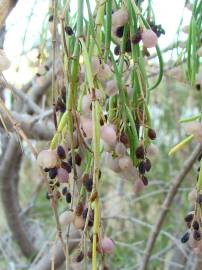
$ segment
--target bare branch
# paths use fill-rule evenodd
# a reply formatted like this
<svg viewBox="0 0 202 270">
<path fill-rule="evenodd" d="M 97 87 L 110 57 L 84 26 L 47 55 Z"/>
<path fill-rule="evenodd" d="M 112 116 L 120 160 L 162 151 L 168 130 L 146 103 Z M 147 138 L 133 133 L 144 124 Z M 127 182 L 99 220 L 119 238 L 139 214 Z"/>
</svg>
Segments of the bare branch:
<svg viewBox="0 0 202 270">
<path fill-rule="evenodd" d="M 25 256 L 30 258 L 35 253 L 35 249 L 27 234 L 23 221 L 23 219 L 19 216 L 20 208 L 18 201 L 17 186 L 19 174 L 19 168 L 21 163 L 21 159 L 22 155 L 21 150 L 14 136 L 11 136 L 3 159 L 0 166 L 0 179 L 1 183 L 0 188 L 2 200 L 3 205 L 8 224 L 12 232 L 14 238 L 18 244 L 22 251 Z"/>
</svg>

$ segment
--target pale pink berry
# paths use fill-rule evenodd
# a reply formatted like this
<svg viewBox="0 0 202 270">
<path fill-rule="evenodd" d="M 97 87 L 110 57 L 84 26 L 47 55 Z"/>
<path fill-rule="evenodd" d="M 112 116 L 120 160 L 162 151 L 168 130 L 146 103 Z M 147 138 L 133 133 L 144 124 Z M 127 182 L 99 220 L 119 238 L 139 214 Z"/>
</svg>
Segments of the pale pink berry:
<svg viewBox="0 0 202 270">
<path fill-rule="evenodd" d="M 9 68 L 11 64 L 5 53 L 1 48 L 0 50 L 0 72 L 1 72 L 8 69 Z"/>
<path fill-rule="evenodd" d="M 88 118 L 82 117 L 81 118 L 81 129 L 83 130 L 84 134 L 87 139 L 92 138 L 93 131 L 92 127 L 93 129 L 92 124 L 92 120 Z"/>
<path fill-rule="evenodd" d="M 79 216 L 75 215 L 74 222 L 73 220 L 74 225 L 77 230 L 83 229 L 85 225 L 85 221 L 82 216 Z"/>
<path fill-rule="evenodd" d="M 186 34 L 190 33 L 189 32 L 189 25 L 185 25 L 182 29 L 182 32 Z"/>
<path fill-rule="evenodd" d="M 111 80 L 106 83 L 105 91 L 108 96 L 114 96 L 118 94 L 118 88 L 116 80 Z"/>
<path fill-rule="evenodd" d="M 117 173 L 121 171 L 120 167 L 119 166 L 119 159 L 117 158 L 113 158 L 111 154 L 107 154 L 106 157 L 106 164 L 108 167 L 109 168 L 113 171 Z"/>
<path fill-rule="evenodd" d="M 141 193 L 145 187 L 145 186 L 142 180 L 141 179 L 137 179 L 134 184 L 133 189 L 134 193 L 137 194 Z"/>
<path fill-rule="evenodd" d="M 107 152 L 112 152 L 114 150 L 114 146 L 110 145 L 103 141 L 104 151 Z"/>
<path fill-rule="evenodd" d="M 149 48 L 155 47 L 157 45 L 158 39 L 157 34 L 156 36 L 155 32 L 150 29 L 143 31 L 142 34 L 142 40 L 144 47 Z"/>
<path fill-rule="evenodd" d="M 82 101 L 81 108 L 83 114 L 88 115 L 91 113 L 91 109 L 92 103 L 90 95 L 85 95 L 82 97 Z"/>
<path fill-rule="evenodd" d="M 122 171 L 130 170 L 133 166 L 133 163 L 130 157 L 128 156 L 122 156 L 124 157 L 120 157 L 119 160 L 119 165 Z"/>
<path fill-rule="evenodd" d="M 103 253 L 108 254 L 113 252 L 115 247 L 115 245 L 113 241 L 109 238 L 107 237 L 103 237 L 105 238 L 101 239 L 101 246 Z"/>
<path fill-rule="evenodd" d="M 99 58 L 96 56 L 92 56 L 91 61 L 92 74 L 95 76 L 99 71 L 99 70 L 101 66 L 101 64 Z"/>
<path fill-rule="evenodd" d="M 188 197 L 188 201 L 189 199 L 190 203 L 195 204 L 197 197 L 197 193 L 196 189 L 193 189 L 193 190 L 189 192 Z"/>
<path fill-rule="evenodd" d="M 60 213 L 59 220 L 59 221 L 62 226 L 66 226 L 70 224 L 74 221 L 75 215 L 72 211 L 64 211 L 61 215 Z"/>
<path fill-rule="evenodd" d="M 115 147 L 115 153 L 118 154 L 116 155 L 120 157 L 123 156 L 126 152 L 126 147 L 125 146 L 122 142 L 118 142 Z"/>
<path fill-rule="evenodd" d="M 59 168 L 57 171 L 57 174 L 58 180 L 60 183 L 64 183 L 68 182 L 69 176 L 68 172 L 64 169 L 63 168 Z"/>
<path fill-rule="evenodd" d="M 38 154 L 37 159 L 37 164 L 44 169 L 47 168 L 52 168 L 56 167 L 57 163 L 57 155 L 55 151 L 53 150 L 49 150 L 50 149 L 46 150 L 43 150 Z"/>
<path fill-rule="evenodd" d="M 147 154 L 148 158 L 151 158 L 157 156 L 159 154 L 159 150 L 157 146 L 154 144 L 150 144 L 147 149 Z"/>
<path fill-rule="evenodd" d="M 112 75 L 112 72 L 109 65 L 105 64 L 102 64 L 100 68 L 98 74 L 97 72 L 97 77 L 99 80 L 104 82 L 105 81 L 110 79 Z"/>
<path fill-rule="evenodd" d="M 132 166 L 134 167 L 132 167 L 127 170 L 122 170 L 120 173 L 120 174 L 122 178 L 123 179 L 133 181 L 138 178 L 138 172 L 136 168 L 137 167 Z"/>
<path fill-rule="evenodd" d="M 198 49 L 197 53 L 199 57 L 202 57 L 202 46 Z"/>
<path fill-rule="evenodd" d="M 101 129 L 101 137 L 106 143 L 110 145 L 114 145 L 116 142 L 116 133 L 114 129 L 113 125 L 105 125 L 107 126 L 102 126 Z"/>
<path fill-rule="evenodd" d="M 113 27 L 121 26 L 125 26 L 123 25 L 127 24 L 128 20 L 128 13 L 126 9 L 124 8 L 122 8 L 118 10 L 112 14 L 112 23 Z"/>
</svg>

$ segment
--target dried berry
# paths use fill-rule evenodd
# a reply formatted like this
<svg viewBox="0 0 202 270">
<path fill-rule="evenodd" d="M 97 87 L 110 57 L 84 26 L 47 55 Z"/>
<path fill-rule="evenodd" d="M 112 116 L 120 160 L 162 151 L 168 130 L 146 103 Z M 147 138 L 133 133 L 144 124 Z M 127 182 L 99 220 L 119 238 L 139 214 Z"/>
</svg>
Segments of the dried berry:
<svg viewBox="0 0 202 270">
<path fill-rule="evenodd" d="M 85 208 L 83 211 L 82 215 L 84 219 L 86 219 L 88 212 L 88 208 Z"/>
<path fill-rule="evenodd" d="M 62 190 L 62 194 L 65 195 L 67 194 L 67 187 L 64 187 Z"/>
<path fill-rule="evenodd" d="M 89 192 L 91 192 L 93 187 L 93 179 L 92 178 L 88 178 L 85 183 L 86 190 Z"/>
<path fill-rule="evenodd" d="M 76 207 L 75 212 L 75 213 L 77 216 L 81 216 L 83 211 L 83 204 L 80 202 L 79 202 Z"/>
<path fill-rule="evenodd" d="M 75 162 L 79 167 L 81 164 L 82 158 L 81 157 L 78 153 L 75 155 Z"/>
<path fill-rule="evenodd" d="M 139 171 L 140 174 L 144 174 L 146 170 L 145 166 L 145 162 L 143 161 L 140 162 L 138 167 Z"/>
<path fill-rule="evenodd" d="M 71 27 L 69 26 L 65 26 L 65 30 L 66 34 L 70 36 L 74 34 L 74 33 Z"/>
<path fill-rule="evenodd" d="M 146 157 L 145 164 L 145 168 L 147 172 L 150 171 L 151 167 L 151 161 L 147 158 Z"/>
<path fill-rule="evenodd" d="M 68 173 L 72 173 L 71 172 L 72 167 L 69 162 L 62 162 L 61 165 L 61 167 L 67 171 Z"/>
<path fill-rule="evenodd" d="M 138 146 L 135 152 L 137 158 L 140 159 L 144 159 L 145 151 L 144 152 L 144 148 L 141 144 L 140 146 Z"/>
<path fill-rule="evenodd" d="M 114 50 L 114 54 L 117 55 L 121 54 L 120 53 L 120 46 L 118 45 L 116 46 L 115 46 Z"/>
<path fill-rule="evenodd" d="M 48 173 L 49 173 L 49 177 L 52 179 L 54 179 L 57 175 L 57 168 L 51 168 Z"/>
<path fill-rule="evenodd" d="M 142 175 L 142 178 L 141 178 L 145 186 L 149 185 L 148 184 L 148 178 L 146 176 Z"/>
<path fill-rule="evenodd" d="M 194 215 L 195 214 L 191 213 L 189 214 L 184 218 L 185 222 L 191 222 L 193 219 Z"/>
<path fill-rule="evenodd" d="M 84 253 L 81 251 L 78 255 L 75 260 L 76 260 L 77 264 L 78 263 L 82 261 L 84 257 Z"/>
<path fill-rule="evenodd" d="M 137 44 L 141 41 L 142 37 L 141 35 L 141 31 L 138 31 L 134 37 L 132 38 L 132 42 L 133 44 Z"/>
<path fill-rule="evenodd" d="M 185 243 L 189 240 L 190 234 L 191 233 L 187 232 L 182 236 L 181 241 L 183 243 Z"/>
<path fill-rule="evenodd" d="M 64 149 L 63 146 L 59 145 L 58 144 L 57 150 L 57 154 L 60 159 L 65 159 L 66 158 L 66 154 Z"/>
<path fill-rule="evenodd" d="M 65 199 L 66 197 L 66 202 L 69 203 L 71 203 L 71 199 L 72 197 L 70 192 L 67 193 Z"/>
<path fill-rule="evenodd" d="M 121 141 L 124 145 L 128 145 L 129 143 L 129 139 L 126 133 L 124 132 L 122 132 L 120 136 L 120 143 Z"/>
<path fill-rule="evenodd" d="M 156 134 L 155 130 L 154 130 L 150 128 L 148 130 L 148 136 L 151 140 L 155 140 L 156 138 Z"/>
<path fill-rule="evenodd" d="M 199 222 L 195 220 L 192 225 L 192 228 L 195 230 L 199 230 Z"/>
<path fill-rule="evenodd" d="M 193 233 L 193 239 L 197 240 L 195 241 L 200 241 L 201 237 L 201 235 L 199 231 L 195 230 Z"/>
<path fill-rule="evenodd" d="M 125 47 L 125 51 L 128 53 L 132 52 L 131 51 L 131 41 L 129 38 L 126 42 Z"/>
<path fill-rule="evenodd" d="M 121 26 L 117 27 L 117 28 L 115 32 L 116 36 L 120 38 L 123 36 L 124 28 L 124 26 Z"/>
</svg>

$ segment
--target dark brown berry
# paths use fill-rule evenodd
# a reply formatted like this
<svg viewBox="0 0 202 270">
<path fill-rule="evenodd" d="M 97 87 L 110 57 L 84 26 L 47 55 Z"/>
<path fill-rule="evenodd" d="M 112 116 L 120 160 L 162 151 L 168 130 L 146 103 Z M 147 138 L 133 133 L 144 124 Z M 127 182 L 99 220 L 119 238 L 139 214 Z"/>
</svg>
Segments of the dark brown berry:
<svg viewBox="0 0 202 270">
<path fill-rule="evenodd" d="M 129 39 L 126 41 L 125 50 L 128 54 L 129 53 L 131 52 L 131 40 Z"/>
<path fill-rule="evenodd" d="M 132 42 L 133 44 L 137 44 L 141 41 L 142 37 L 141 35 L 141 31 L 138 31 L 134 37 L 132 38 Z"/>
<path fill-rule="evenodd" d="M 121 141 L 124 145 L 128 145 L 129 144 L 129 140 L 127 134 L 124 132 L 122 132 L 120 136 L 120 143 Z"/>
<path fill-rule="evenodd" d="M 97 191 L 93 192 L 93 193 L 90 198 L 91 203 L 92 202 L 96 199 L 98 195 Z"/>
<path fill-rule="evenodd" d="M 75 162 L 79 167 L 81 164 L 82 158 L 81 157 L 78 153 L 75 155 Z"/>
<path fill-rule="evenodd" d="M 85 185 L 87 191 L 90 192 L 92 191 L 93 185 L 93 179 L 92 178 L 88 178 L 88 180 L 86 180 Z"/>
<path fill-rule="evenodd" d="M 49 172 L 50 168 L 46 168 L 45 167 L 44 172 Z"/>
<path fill-rule="evenodd" d="M 118 44 L 114 49 L 114 54 L 118 56 L 119 54 L 120 56 L 120 46 Z"/>
<path fill-rule="evenodd" d="M 117 28 L 115 32 L 116 36 L 120 38 L 123 36 L 124 28 L 124 26 L 121 26 L 117 27 Z"/>
<path fill-rule="evenodd" d="M 52 179 L 54 179 L 57 175 L 57 168 L 51 168 L 48 173 L 49 173 L 49 177 Z"/>
<path fill-rule="evenodd" d="M 185 222 L 191 222 L 192 221 L 194 216 L 193 213 L 188 214 L 185 218 L 184 217 Z"/>
<path fill-rule="evenodd" d="M 65 26 L 65 30 L 66 34 L 70 36 L 74 34 L 74 33 L 71 27 L 69 26 Z"/>
<path fill-rule="evenodd" d="M 71 170 L 72 168 L 70 164 L 71 163 L 63 162 L 62 161 L 61 166 L 64 170 L 65 169 L 68 173 L 71 173 Z"/>
<path fill-rule="evenodd" d="M 57 154 L 60 159 L 65 159 L 66 158 L 66 154 L 64 149 L 63 146 L 59 145 L 58 144 L 57 150 Z"/>
<path fill-rule="evenodd" d="M 109 267 L 105 265 L 103 268 L 103 270 L 109 270 Z"/>
<path fill-rule="evenodd" d="M 151 161 L 147 158 L 146 157 L 145 164 L 145 168 L 147 172 L 150 171 L 151 167 Z"/>
<path fill-rule="evenodd" d="M 81 251 L 76 258 L 76 262 L 78 263 L 82 261 L 84 257 L 84 253 Z"/>
<path fill-rule="evenodd" d="M 155 140 L 156 138 L 156 134 L 155 130 L 154 130 L 150 128 L 148 130 L 148 136 L 151 140 Z"/>
<path fill-rule="evenodd" d="M 185 243 L 189 240 L 190 234 L 191 233 L 187 232 L 182 236 L 181 241 L 183 243 Z"/>
<path fill-rule="evenodd" d="M 145 166 L 145 162 L 143 161 L 140 162 L 138 167 L 139 171 L 140 174 L 144 174 L 146 170 Z"/>
<path fill-rule="evenodd" d="M 77 216 L 81 216 L 83 211 L 83 204 L 80 202 L 79 202 L 76 207 L 75 212 L 75 213 Z"/>
<path fill-rule="evenodd" d="M 192 228 L 195 230 L 199 230 L 199 225 L 198 221 L 195 220 L 192 225 Z"/>
<path fill-rule="evenodd" d="M 69 203 L 71 203 L 71 199 L 72 197 L 70 192 L 67 193 L 65 199 L 66 197 L 66 202 Z"/>
<path fill-rule="evenodd" d="M 201 235 L 199 231 L 195 230 L 193 233 L 193 237 L 196 241 L 200 241 L 201 237 Z"/>
<path fill-rule="evenodd" d="M 137 147 L 135 153 L 137 158 L 140 159 L 144 159 L 145 151 L 144 152 L 144 147 L 141 145 Z"/>
<path fill-rule="evenodd" d="M 67 187 L 64 187 L 62 190 L 62 194 L 65 195 L 67 194 Z"/>
<path fill-rule="evenodd" d="M 142 181 L 145 186 L 149 185 L 148 184 L 148 178 L 146 176 L 142 175 Z"/>
</svg>

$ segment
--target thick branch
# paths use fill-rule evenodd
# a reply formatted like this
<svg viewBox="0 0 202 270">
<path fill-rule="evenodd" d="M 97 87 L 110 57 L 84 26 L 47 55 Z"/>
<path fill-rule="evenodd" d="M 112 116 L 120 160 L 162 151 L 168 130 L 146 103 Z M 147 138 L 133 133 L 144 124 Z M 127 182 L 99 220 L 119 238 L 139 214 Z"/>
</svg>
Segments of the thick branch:
<svg viewBox="0 0 202 270">
<path fill-rule="evenodd" d="M 0 188 L 2 201 L 7 221 L 12 233 L 15 240 L 17 242 L 23 253 L 27 257 L 31 257 L 35 253 L 35 249 L 28 237 L 26 229 L 23 223 L 23 219 L 19 215 L 20 207 L 18 201 L 18 195 L 16 189 L 18 184 L 19 170 L 21 162 L 22 154 L 20 147 L 14 136 L 11 136 L 3 159 L 0 166 L 0 184 L 1 182 Z"/>
<path fill-rule="evenodd" d="M 26 135 L 29 139 L 42 140 L 49 140 L 53 137 L 54 133 L 54 126 L 52 122 L 53 121 L 47 121 L 43 120 L 35 121 L 35 117 L 24 113 L 25 114 L 14 112 L 12 112 L 12 115 L 16 122 L 20 124 L 20 126 Z M 6 126 L 9 131 L 13 132 L 14 130 L 8 118 L 0 111 L 0 112 L 3 116 L 3 119 Z M 3 128 L 1 121 L 0 123 L 0 128 Z"/>
<path fill-rule="evenodd" d="M 143 263 L 140 269 L 141 270 L 146 270 L 148 265 L 149 260 L 154 246 L 157 238 L 159 234 L 160 230 L 168 212 L 171 205 L 180 185 L 184 179 L 185 177 L 191 169 L 195 161 L 196 161 L 202 150 L 202 144 L 201 144 L 199 145 L 198 145 L 190 156 L 186 161 L 182 169 L 179 174 L 174 180 L 171 185 L 170 190 L 167 195 L 165 199 L 161 209 L 160 214 L 149 237 L 147 244 L 145 255 L 143 259 Z"/>
</svg>

